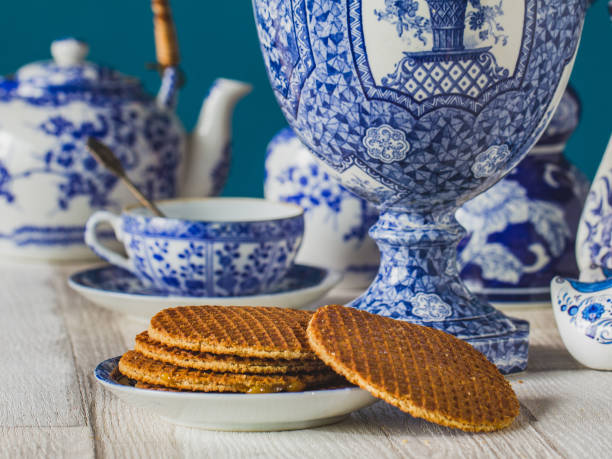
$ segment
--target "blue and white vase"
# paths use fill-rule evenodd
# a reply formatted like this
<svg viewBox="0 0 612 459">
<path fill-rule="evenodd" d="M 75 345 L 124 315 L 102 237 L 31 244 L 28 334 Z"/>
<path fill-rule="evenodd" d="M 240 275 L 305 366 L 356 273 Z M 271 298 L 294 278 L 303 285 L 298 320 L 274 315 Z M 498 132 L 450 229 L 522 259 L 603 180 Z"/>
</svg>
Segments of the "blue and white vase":
<svg viewBox="0 0 612 459">
<path fill-rule="evenodd" d="M 106 67 L 85 61 L 89 47 L 83 41 L 68 38 L 52 42 L 53 60 L 31 63 L 20 68 L 13 77 L 0 78 L 0 229 L 0 254 L 41 259 L 71 259 L 93 257 L 92 252 L 85 246 L 83 236 L 86 220 L 93 211 L 101 209 L 119 210 L 134 199 L 113 174 L 98 165 L 85 147 L 88 136 L 96 137 L 109 145 L 120 159 L 128 175 L 149 198 L 158 199 L 180 195 L 203 196 L 217 193 L 227 177 L 232 114 L 235 103 L 250 90 L 247 84 L 223 79 L 217 81 L 204 102 L 201 115 L 193 134 L 188 136 L 174 111 L 176 98 L 178 70 L 171 66 L 164 70 L 162 83 L 157 99 L 146 93 L 138 80 Z"/>
<path fill-rule="evenodd" d="M 378 270 L 380 256 L 376 243 L 368 236 L 368 231 L 378 218 L 378 212 L 375 207 L 342 187 L 335 176 L 334 170 L 318 159 L 303 145 L 290 128 L 285 128 L 274 137 L 268 146 L 265 167 L 266 174 L 264 192 L 266 198 L 296 204 L 304 208 L 305 230 L 303 242 L 297 258 L 298 262 L 309 265 L 322 266 L 344 272 L 344 278 L 337 288 L 347 290 L 363 290 L 372 282 Z"/>
<path fill-rule="evenodd" d="M 257 28 L 269 78 L 282 110 L 295 133 L 314 154 L 335 170 L 343 186 L 378 207 L 381 216 L 370 232 L 381 250 L 381 267 L 373 285 L 350 305 L 382 315 L 435 327 L 467 340 L 505 372 L 523 370 L 527 363 L 528 323 L 510 319 L 472 295 L 462 282 L 457 269 L 456 248 L 465 233 L 453 215 L 463 203 L 491 187 L 518 164 L 542 135 L 562 97 L 573 65 L 585 15 L 586 0 L 407 0 L 402 2 L 378 0 L 253 0 Z"/>
<path fill-rule="evenodd" d="M 576 245 L 576 255 L 580 272 L 580 281 L 557 276 L 551 283 L 551 296 L 556 322 L 563 341 L 570 354 L 583 365 L 600 370 L 612 370 L 612 135 L 588 195 L 579 224 Z M 609 2 L 610 11 L 612 19 L 612 2 Z"/>
<path fill-rule="evenodd" d="M 550 124 L 538 143 L 523 161 L 500 182 L 459 209 L 457 219 L 468 231 L 466 238 L 459 244 L 458 257 L 461 276 L 472 292 L 501 307 L 550 305 L 550 283 L 555 275 L 574 278 L 578 276 L 578 268 L 575 259 L 575 236 L 581 212 L 588 190 L 588 181 L 563 155 L 566 143 L 578 125 L 580 116 L 580 103 L 574 91 L 568 88 Z"/>
<path fill-rule="evenodd" d="M 609 144 L 600 164 L 587 198 L 582 214 L 578 230 L 576 246 L 576 255 L 580 272 L 580 280 L 586 282 L 598 282 L 612 276 L 608 273 L 612 270 L 612 135 Z"/>
</svg>

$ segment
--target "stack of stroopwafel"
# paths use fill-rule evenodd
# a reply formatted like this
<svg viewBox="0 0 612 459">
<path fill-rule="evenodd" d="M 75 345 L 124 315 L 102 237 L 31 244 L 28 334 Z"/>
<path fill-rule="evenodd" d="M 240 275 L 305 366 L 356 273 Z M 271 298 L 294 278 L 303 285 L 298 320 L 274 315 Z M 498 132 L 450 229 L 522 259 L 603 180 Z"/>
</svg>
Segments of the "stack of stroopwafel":
<svg viewBox="0 0 612 459">
<path fill-rule="evenodd" d="M 400 321 L 341 306 L 330 305 L 313 312 L 276 308 L 252 307 L 220 307 L 210 306 L 170 308 L 162 311 L 152 318 L 149 329 L 136 337 L 135 350 L 124 353 L 119 363 L 119 372 L 137 382 L 137 387 L 162 390 L 264 393 L 335 387 L 352 383 L 408 413 L 438 424 L 470 431 L 493 431 L 509 426 L 518 415 L 519 403 L 510 385 L 492 363 L 470 345 L 453 336 L 431 328 Z"/>
<path fill-rule="evenodd" d="M 135 349 L 124 354 L 119 363 L 119 372 L 136 381 L 138 387 L 172 390 L 215 392 L 236 392 L 257 393 L 293 391 L 337 385 L 346 381 L 322 362 L 310 348 L 306 335 L 306 328 L 312 312 L 278 308 L 195 306 L 164 309 L 153 317 L 148 330 L 136 336 Z"/>
</svg>

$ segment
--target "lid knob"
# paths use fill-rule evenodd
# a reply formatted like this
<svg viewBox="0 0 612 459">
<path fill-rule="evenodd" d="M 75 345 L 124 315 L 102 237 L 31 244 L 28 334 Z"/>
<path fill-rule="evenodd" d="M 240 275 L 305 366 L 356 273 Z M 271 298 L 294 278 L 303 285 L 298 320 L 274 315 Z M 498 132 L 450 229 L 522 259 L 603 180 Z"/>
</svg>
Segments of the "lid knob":
<svg viewBox="0 0 612 459">
<path fill-rule="evenodd" d="M 62 39 L 54 40 L 51 45 L 51 53 L 56 64 L 60 66 L 74 66 L 82 63 L 85 59 L 89 52 L 89 45 L 83 41 L 73 38 L 64 38 Z"/>
</svg>

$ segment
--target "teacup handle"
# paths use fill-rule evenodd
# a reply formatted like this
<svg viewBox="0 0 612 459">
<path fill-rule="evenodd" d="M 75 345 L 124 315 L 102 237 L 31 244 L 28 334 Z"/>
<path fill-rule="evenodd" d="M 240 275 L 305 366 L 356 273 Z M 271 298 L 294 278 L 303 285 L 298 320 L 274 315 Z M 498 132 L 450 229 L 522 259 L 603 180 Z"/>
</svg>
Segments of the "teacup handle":
<svg viewBox="0 0 612 459">
<path fill-rule="evenodd" d="M 112 227 L 116 237 L 119 242 L 123 242 L 123 232 L 121 226 L 121 217 L 113 213 L 106 211 L 97 211 L 89 218 L 86 224 L 85 235 L 85 243 L 99 256 L 110 263 L 131 272 L 134 272 L 132 262 L 124 256 L 104 246 L 98 238 L 96 231 L 99 224 L 104 223 L 109 223 Z"/>
</svg>

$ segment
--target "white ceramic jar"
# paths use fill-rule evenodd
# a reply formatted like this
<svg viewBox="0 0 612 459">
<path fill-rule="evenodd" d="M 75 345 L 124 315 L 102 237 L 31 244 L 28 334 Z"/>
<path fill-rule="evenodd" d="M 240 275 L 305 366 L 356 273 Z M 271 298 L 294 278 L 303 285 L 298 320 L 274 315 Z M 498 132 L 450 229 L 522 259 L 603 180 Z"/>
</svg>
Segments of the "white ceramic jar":
<svg viewBox="0 0 612 459">
<path fill-rule="evenodd" d="M 374 207 L 351 193 L 341 186 L 333 176 L 333 170 L 315 158 L 289 128 L 285 128 L 276 135 L 268 147 L 266 162 L 265 198 L 297 204 L 304 208 L 305 228 L 304 239 L 296 260 L 301 263 L 322 266 L 343 271 L 345 276 L 338 289 L 366 289 L 378 271 L 379 253 L 377 246 L 368 234 L 368 230 L 378 217 L 378 213 Z"/>
</svg>

